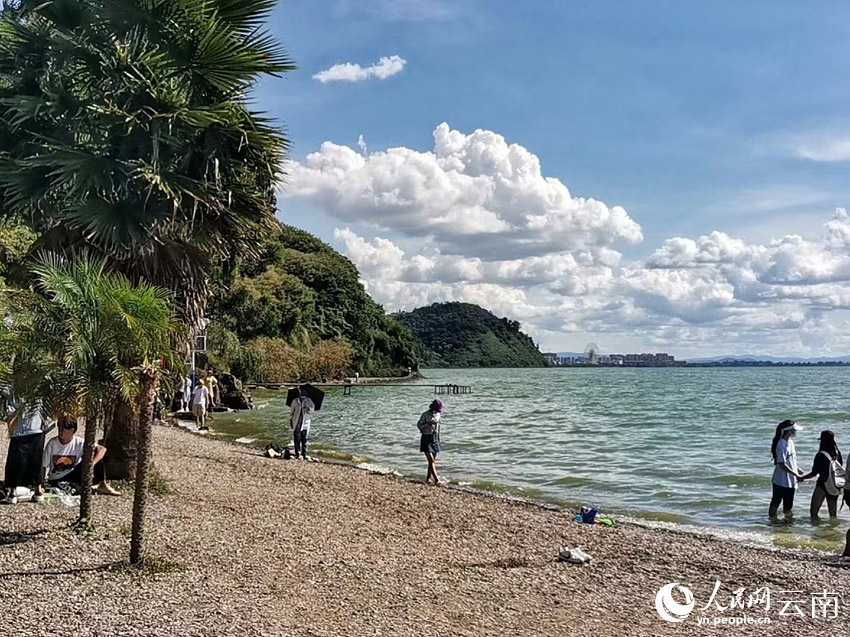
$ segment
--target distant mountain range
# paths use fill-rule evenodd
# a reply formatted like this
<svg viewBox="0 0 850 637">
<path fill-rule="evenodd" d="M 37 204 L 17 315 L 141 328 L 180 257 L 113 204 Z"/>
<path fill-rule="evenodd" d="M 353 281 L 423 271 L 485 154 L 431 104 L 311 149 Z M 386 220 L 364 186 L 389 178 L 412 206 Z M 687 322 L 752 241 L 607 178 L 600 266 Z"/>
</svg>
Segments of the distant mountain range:
<svg viewBox="0 0 850 637">
<path fill-rule="evenodd" d="M 767 355 L 748 354 L 746 355 L 728 355 L 705 358 L 692 358 L 687 360 L 692 363 L 707 363 L 737 361 L 742 361 L 784 363 L 792 363 L 797 364 L 814 363 L 839 362 L 846 363 L 850 362 L 850 355 L 806 358 L 802 357 L 779 357 Z"/>
</svg>

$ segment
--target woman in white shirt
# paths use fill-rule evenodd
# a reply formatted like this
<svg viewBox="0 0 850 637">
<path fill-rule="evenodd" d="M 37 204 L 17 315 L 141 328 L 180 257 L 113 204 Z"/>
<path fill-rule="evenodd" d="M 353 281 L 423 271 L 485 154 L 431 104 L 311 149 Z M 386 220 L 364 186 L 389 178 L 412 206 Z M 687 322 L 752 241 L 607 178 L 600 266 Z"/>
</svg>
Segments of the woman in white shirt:
<svg viewBox="0 0 850 637">
<path fill-rule="evenodd" d="M 777 425 L 771 450 L 774 461 L 774 468 L 772 484 L 773 493 L 769 509 L 770 518 L 776 518 L 780 501 L 783 505 L 783 510 L 786 517 L 790 516 L 798 483 L 802 481 L 805 474 L 797 466 L 796 451 L 793 439 L 801 428 L 794 421 L 786 420 Z"/>
</svg>

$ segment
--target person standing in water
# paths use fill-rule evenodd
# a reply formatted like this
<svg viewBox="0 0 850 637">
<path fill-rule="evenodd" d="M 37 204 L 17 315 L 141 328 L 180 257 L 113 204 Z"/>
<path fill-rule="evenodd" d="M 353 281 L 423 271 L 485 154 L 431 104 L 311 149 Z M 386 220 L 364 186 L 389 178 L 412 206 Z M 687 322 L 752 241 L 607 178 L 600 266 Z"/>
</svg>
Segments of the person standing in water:
<svg viewBox="0 0 850 637">
<path fill-rule="evenodd" d="M 798 482 L 804 479 L 804 475 L 798 468 L 796 457 L 796 451 L 793 439 L 801 428 L 794 421 L 785 420 L 777 425 L 771 448 L 774 464 L 772 487 L 773 491 L 769 509 L 770 518 L 776 518 L 780 501 L 783 505 L 783 510 L 786 517 L 791 515 L 795 495 Z"/>
<path fill-rule="evenodd" d="M 309 460 L 307 453 L 307 441 L 312 418 L 312 414 L 315 410 L 315 405 L 312 399 L 304 393 L 303 389 L 299 389 L 299 397 L 294 399 L 291 406 L 290 421 L 293 433 L 293 440 L 295 459 Z"/>
<path fill-rule="evenodd" d="M 433 485 L 439 485 L 439 479 L 436 469 L 437 454 L 441 451 L 440 440 L 440 432 L 441 416 L 443 409 L 443 402 L 436 398 L 430 405 L 428 410 L 423 413 L 416 424 L 421 434 L 420 441 L 420 452 L 425 453 L 428 464 L 428 470 L 426 478 L 426 484 L 430 484 L 433 477 Z"/>
<path fill-rule="evenodd" d="M 827 481 L 830 475 L 832 462 L 836 460 L 843 465 L 842 455 L 836 444 L 834 434 L 831 430 L 823 430 L 819 439 L 820 443 L 819 450 L 814 459 L 811 473 L 805 474 L 804 479 L 809 479 L 817 476 L 817 482 L 812 496 L 810 512 L 812 518 L 817 519 L 824 500 L 826 500 L 830 518 L 837 518 L 837 511 L 839 494 L 831 495 L 827 489 Z"/>
</svg>

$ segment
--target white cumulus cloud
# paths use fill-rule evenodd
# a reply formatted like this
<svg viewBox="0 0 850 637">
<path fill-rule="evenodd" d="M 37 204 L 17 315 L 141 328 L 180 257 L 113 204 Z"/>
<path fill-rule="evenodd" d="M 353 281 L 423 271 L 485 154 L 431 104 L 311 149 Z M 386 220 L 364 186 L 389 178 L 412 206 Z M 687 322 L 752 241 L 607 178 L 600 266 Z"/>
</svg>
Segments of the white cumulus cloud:
<svg viewBox="0 0 850 637">
<path fill-rule="evenodd" d="M 608 247 L 622 243 L 635 243 L 642 240 L 641 228 L 621 206 L 610 206 L 591 198 L 574 197 L 559 179 L 543 175 L 538 157 L 520 145 L 508 143 L 503 136 L 482 129 L 466 135 L 442 123 L 434 130 L 434 150 L 424 152 L 402 147 L 364 155 L 348 147 L 325 141 L 318 152 L 308 155 L 304 162 L 292 162 L 288 167 L 288 183 L 280 195 L 311 200 L 330 216 L 347 223 L 369 223 L 380 229 L 420 238 L 431 237 L 443 253 L 478 257 L 485 260 L 504 260 L 558 253 L 586 247 Z"/>
<path fill-rule="evenodd" d="M 344 63 L 338 64 L 317 73 L 312 77 L 322 83 L 344 81 L 355 82 L 374 78 L 385 79 L 402 72 L 408 61 L 397 55 L 385 57 L 381 57 L 379 61 L 371 66 L 363 67 L 359 64 L 353 63 Z"/>
<path fill-rule="evenodd" d="M 425 150 L 397 147 L 376 152 L 327 142 L 303 161 L 288 165 L 288 181 L 280 196 L 307 200 L 341 223 L 334 236 L 335 243 L 358 266 L 371 294 L 390 310 L 403 310 L 440 301 L 467 301 L 517 320 L 548 349 L 573 349 L 593 340 L 609 350 L 671 350 L 688 354 L 765 353 L 784 355 L 850 354 L 850 215 L 841 208 L 824 225 L 819 237 L 781 236 L 766 242 L 748 242 L 720 230 L 698 237 L 670 237 L 642 260 L 625 260 L 620 249 L 643 240 L 640 225 L 621 207 L 574 195 L 557 177 L 546 175 L 536 154 L 492 131 L 459 132 L 442 123 L 433 131 L 434 147 Z"/>
</svg>

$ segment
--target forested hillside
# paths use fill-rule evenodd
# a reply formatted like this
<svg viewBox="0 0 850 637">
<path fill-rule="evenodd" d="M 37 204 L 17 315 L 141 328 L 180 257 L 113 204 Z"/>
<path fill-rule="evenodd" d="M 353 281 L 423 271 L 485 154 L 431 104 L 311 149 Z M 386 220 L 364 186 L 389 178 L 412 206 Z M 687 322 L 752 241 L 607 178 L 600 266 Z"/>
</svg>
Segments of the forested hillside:
<svg viewBox="0 0 850 637">
<path fill-rule="evenodd" d="M 418 366 L 419 347 L 411 333 L 396 320 L 386 315 L 382 307 L 373 301 L 363 288 L 356 268 L 349 260 L 309 233 L 283 224 L 260 244 L 259 258 L 247 259 L 216 270 L 208 315 L 212 321 L 210 328 L 210 359 L 215 366 L 231 368 L 238 376 L 252 380 L 273 381 L 307 378 L 317 380 L 356 371 L 365 376 L 401 375 Z"/>
<path fill-rule="evenodd" d="M 424 346 L 422 365 L 430 367 L 539 367 L 546 366 L 545 359 L 530 337 L 520 331 L 520 323 L 504 318 L 499 318 L 490 312 L 474 304 L 452 302 L 435 304 L 395 315 L 404 324 Z"/>
</svg>

